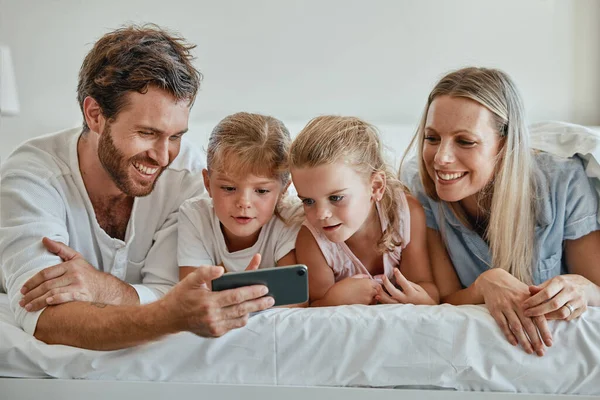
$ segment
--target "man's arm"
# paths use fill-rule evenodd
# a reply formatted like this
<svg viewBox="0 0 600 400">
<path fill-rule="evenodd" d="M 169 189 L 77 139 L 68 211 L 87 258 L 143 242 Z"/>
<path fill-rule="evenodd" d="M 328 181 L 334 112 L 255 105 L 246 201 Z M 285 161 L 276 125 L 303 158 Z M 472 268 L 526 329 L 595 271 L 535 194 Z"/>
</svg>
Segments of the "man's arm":
<svg viewBox="0 0 600 400">
<path fill-rule="evenodd" d="M 49 344 L 60 344 L 96 350 L 114 350 L 133 346 L 157 339 L 165 335 L 182 331 L 190 331 L 203 337 L 216 337 L 221 336 L 230 330 L 244 326 L 247 322 L 249 313 L 263 310 L 273 306 L 274 300 L 270 297 L 263 297 L 269 290 L 264 286 L 251 286 L 219 292 L 212 292 L 207 289 L 205 284 L 222 275 L 224 271 L 222 267 L 203 267 L 196 270 L 177 285 L 164 298 L 150 304 L 138 306 L 113 306 L 95 303 L 76 302 L 47 307 L 40 316 L 34 334 L 36 338 Z"/>
<path fill-rule="evenodd" d="M 115 305 L 135 305 L 139 304 L 138 294 L 133 287 L 114 276 L 97 270 L 84 259 L 82 255 L 64 244 L 45 237 L 41 241 L 48 251 L 60 257 L 63 262 L 57 265 L 46 268 L 36 274 L 25 283 L 21 290 L 23 297 L 18 304 L 28 311 L 38 311 L 49 305 L 56 305 L 73 301 L 81 301 L 94 302 Z"/>
<path fill-rule="evenodd" d="M 61 259 L 44 248 L 41 241 L 42 237 L 50 235 L 54 238 L 69 243 L 69 236 L 66 226 L 66 210 L 60 194 L 51 182 L 53 176 L 45 176 L 44 171 L 40 168 L 39 174 L 17 169 L 19 165 L 9 159 L 2 169 L 0 188 L 0 250 L 0 268 L 2 268 L 11 309 L 17 322 L 26 332 L 33 334 L 39 313 L 29 313 L 19 305 L 21 298 L 21 288 L 28 279 L 46 267 L 61 263 Z"/>
</svg>

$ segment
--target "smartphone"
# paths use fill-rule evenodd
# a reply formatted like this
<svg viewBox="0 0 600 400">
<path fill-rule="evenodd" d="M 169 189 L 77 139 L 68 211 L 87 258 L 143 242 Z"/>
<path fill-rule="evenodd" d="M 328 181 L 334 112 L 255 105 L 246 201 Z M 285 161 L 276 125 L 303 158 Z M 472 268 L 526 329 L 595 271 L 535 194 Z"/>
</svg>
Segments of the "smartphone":
<svg viewBox="0 0 600 400">
<path fill-rule="evenodd" d="M 289 305 L 303 303 L 308 301 L 308 271 L 306 265 L 295 265 L 247 271 L 227 273 L 212 281 L 212 291 L 220 291 L 253 285 L 265 285 L 270 290 L 265 296 L 272 296 L 275 301 L 274 306 Z"/>
</svg>

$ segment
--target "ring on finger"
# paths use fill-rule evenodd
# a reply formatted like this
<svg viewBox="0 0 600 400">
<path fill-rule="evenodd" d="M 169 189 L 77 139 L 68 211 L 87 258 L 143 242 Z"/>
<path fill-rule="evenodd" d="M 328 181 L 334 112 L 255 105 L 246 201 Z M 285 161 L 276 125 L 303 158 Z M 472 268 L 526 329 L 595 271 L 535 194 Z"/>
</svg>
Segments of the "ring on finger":
<svg viewBox="0 0 600 400">
<path fill-rule="evenodd" d="M 569 311 L 569 316 L 571 316 L 575 310 L 575 309 L 572 305 L 567 302 L 567 303 L 564 304 L 564 307 L 568 307 L 567 308 Z"/>
</svg>

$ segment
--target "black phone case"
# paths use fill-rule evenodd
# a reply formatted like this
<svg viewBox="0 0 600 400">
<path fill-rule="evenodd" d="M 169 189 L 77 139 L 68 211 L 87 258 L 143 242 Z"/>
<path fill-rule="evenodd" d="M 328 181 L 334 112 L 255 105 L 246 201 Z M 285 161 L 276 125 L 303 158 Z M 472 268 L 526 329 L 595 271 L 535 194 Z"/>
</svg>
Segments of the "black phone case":
<svg viewBox="0 0 600 400">
<path fill-rule="evenodd" d="M 249 271 L 227 273 L 220 277 L 212 281 L 212 291 L 220 291 L 253 285 L 264 285 L 268 287 L 269 291 L 267 296 L 272 296 L 275 301 L 274 306 L 290 305 L 301 303 L 308 301 L 308 271 L 306 265 L 294 265 Z"/>
</svg>

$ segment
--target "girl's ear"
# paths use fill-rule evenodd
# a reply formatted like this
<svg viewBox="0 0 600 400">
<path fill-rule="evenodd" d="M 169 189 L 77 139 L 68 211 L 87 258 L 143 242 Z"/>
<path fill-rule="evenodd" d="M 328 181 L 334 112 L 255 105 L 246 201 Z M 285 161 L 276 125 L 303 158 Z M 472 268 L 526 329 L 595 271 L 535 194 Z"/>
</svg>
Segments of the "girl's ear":
<svg viewBox="0 0 600 400">
<path fill-rule="evenodd" d="M 377 171 L 372 174 L 371 179 L 371 189 L 372 191 L 371 196 L 372 200 L 376 201 L 380 201 L 383 197 L 385 191 L 386 185 L 386 176 L 384 171 Z"/>
<path fill-rule="evenodd" d="M 210 179 L 209 174 L 207 169 L 206 168 L 202 170 L 203 179 L 204 183 L 204 186 L 208 193 L 211 198 L 212 198 L 212 196 L 210 186 Z"/>
</svg>

